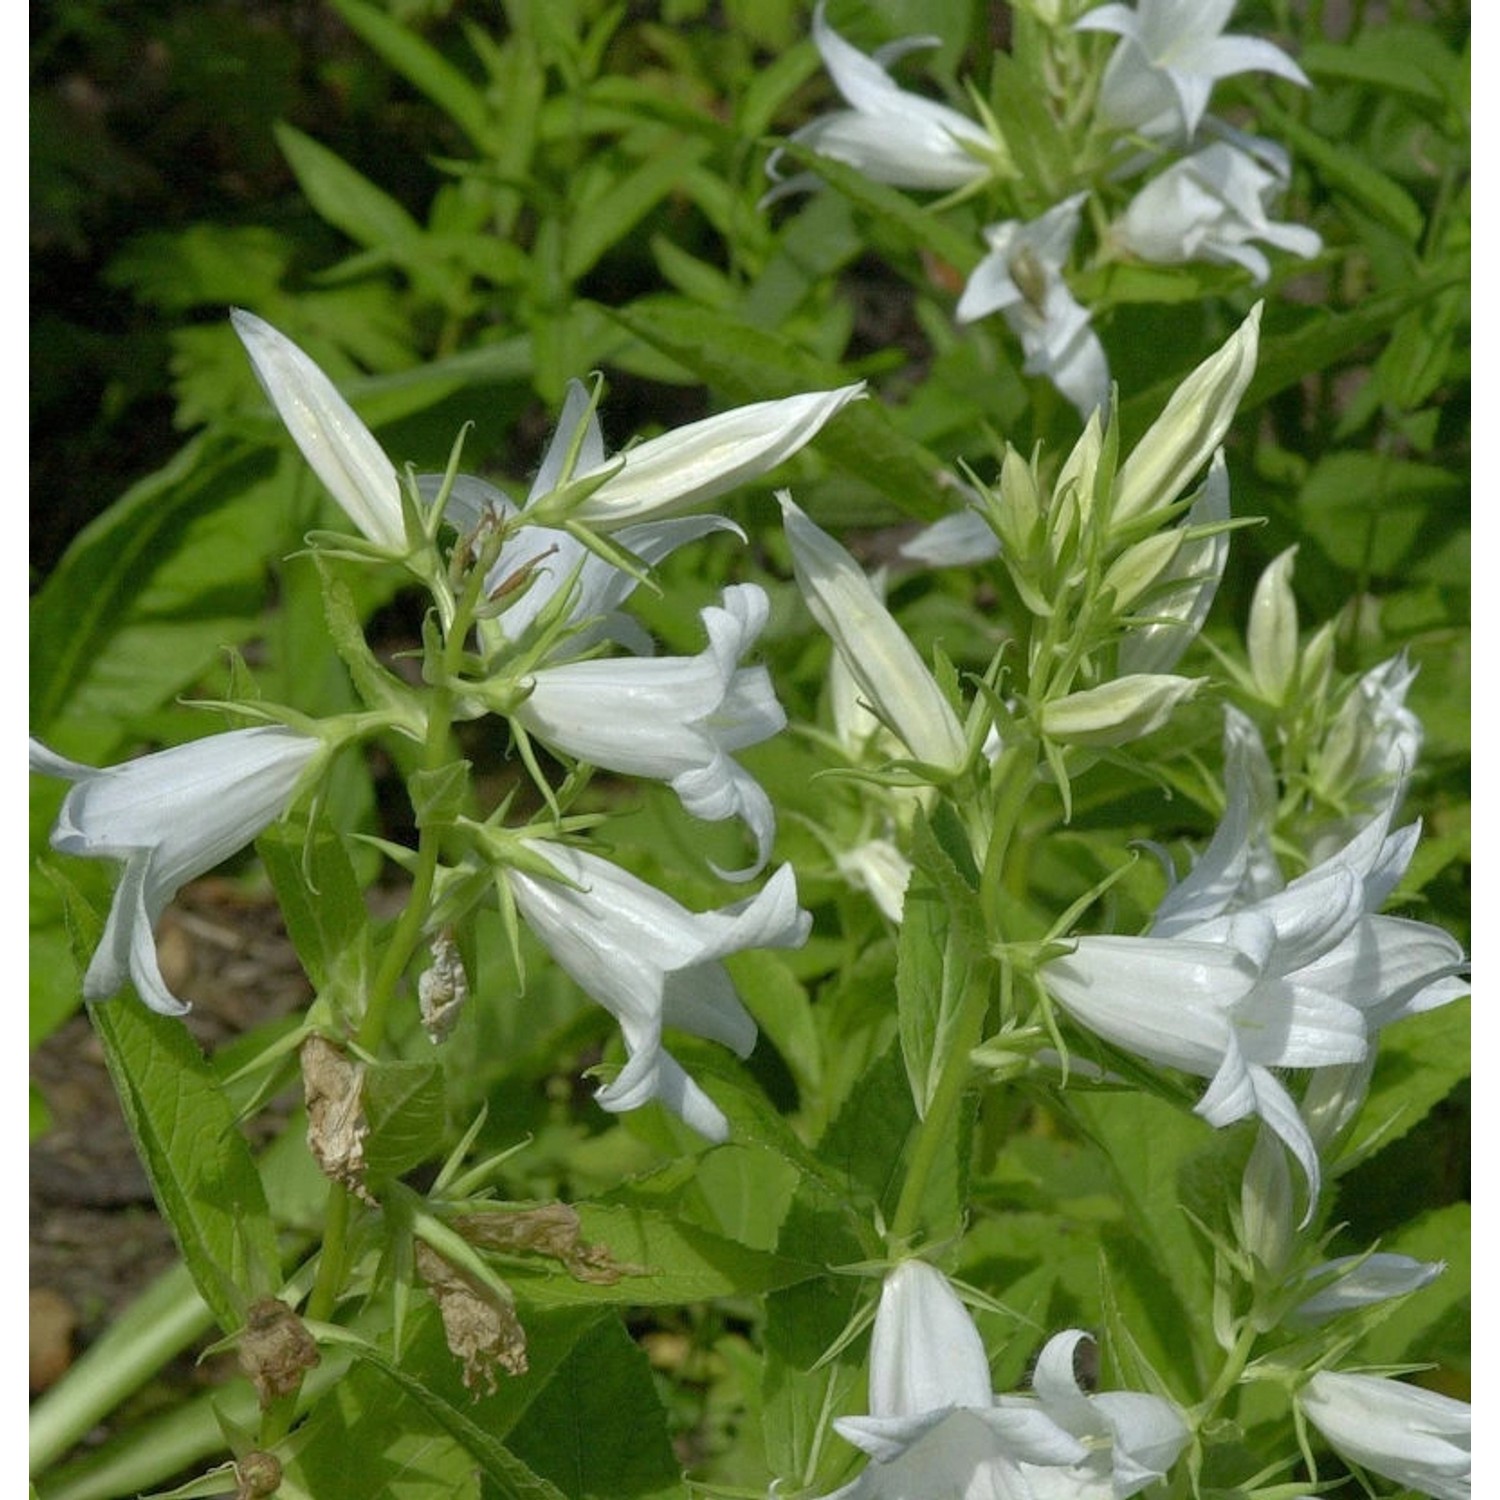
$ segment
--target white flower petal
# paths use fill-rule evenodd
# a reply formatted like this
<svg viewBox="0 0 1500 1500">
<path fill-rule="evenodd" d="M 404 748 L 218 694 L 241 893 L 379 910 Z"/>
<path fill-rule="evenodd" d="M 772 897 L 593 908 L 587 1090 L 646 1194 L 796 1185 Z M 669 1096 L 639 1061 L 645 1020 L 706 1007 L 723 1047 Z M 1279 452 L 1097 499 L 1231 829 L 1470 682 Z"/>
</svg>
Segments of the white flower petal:
<svg viewBox="0 0 1500 1500">
<path fill-rule="evenodd" d="M 300 348 L 261 318 L 236 308 L 230 318 L 247 350 L 260 383 L 307 461 L 360 532 L 376 544 L 398 555 L 407 549 L 396 470 L 375 438 L 323 372 Z"/>
</svg>

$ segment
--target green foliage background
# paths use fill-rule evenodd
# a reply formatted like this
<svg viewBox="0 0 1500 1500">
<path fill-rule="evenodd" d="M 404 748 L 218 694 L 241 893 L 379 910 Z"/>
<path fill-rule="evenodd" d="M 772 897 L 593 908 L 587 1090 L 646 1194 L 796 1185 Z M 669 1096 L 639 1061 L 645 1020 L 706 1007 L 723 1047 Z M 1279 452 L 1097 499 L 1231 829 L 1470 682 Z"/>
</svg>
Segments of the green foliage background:
<svg viewBox="0 0 1500 1500">
<path fill-rule="evenodd" d="M 353 703 L 300 538 L 338 517 L 267 412 L 226 314 L 231 305 L 261 313 L 337 377 L 396 462 L 437 469 L 466 421 L 465 467 L 525 487 L 569 378 L 602 369 L 611 443 L 744 402 L 865 378 L 878 398 L 849 410 L 785 476 L 819 524 L 870 542 L 951 509 L 942 468 L 994 472 L 998 438 L 1065 452 L 1078 426 L 1065 402 L 1028 376 L 999 324 L 953 327 L 954 291 L 980 254 L 981 205 L 937 215 L 832 163 L 812 162 L 825 190 L 761 210 L 766 149 L 830 100 L 801 5 L 784 0 L 609 5 L 603 0 L 358 0 L 177 3 L 59 0 L 34 19 L 32 42 L 32 732 L 62 754 L 100 764 L 205 732 L 184 698 L 227 696 L 246 657 L 265 697 L 323 714 Z M 747 1065 L 682 1047 L 734 1120 L 734 1143 L 683 1169 L 689 1135 L 655 1110 L 620 1120 L 566 1103 L 570 1082 L 613 1029 L 538 961 L 528 964 L 527 1006 L 473 1008 L 462 1067 L 445 1067 L 446 1118 L 420 1157 L 438 1159 L 483 1102 L 489 1148 L 532 1138 L 505 1184 L 509 1197 L 589 1202 L 591 1232 L 661 1275 L 608 1296 L 539 1274 L 516 1289 L 535 1316 L 532 1375 L 473 1405 L 452 1376 L 414 1391 L 361 1351 L 303 1442 L 306 1483 L 348 1448 L 347 1423 L 378 1423 L 391 1445 L 360 1454 L 359 1493 L 442 1494 L 520 1492 L 509 1454 L 550 1494 L 681 1495 L 681 1464 L 721 1487 L 840 1483 L 840 1454 L 805 1454 L 816 1409 L 859 1410 L 861 1350 L 813 1366 L 850 1317 L 859 1284 L 823 1269 L 875 1255 L 869 1213 L 894 1206 L 890 1171 L 914 1116 L 890 995 L 902 987 L 901 946 L 838 883 L 796 814 L 828 815 L 811 746 L 788 739 L 751 758 L 777 804 L 817 934 L 801 953 L 744 955 L 732 967 L 763 1035 Z M 1336 615 L 1339 668 L 1353 674 L 1405 648 L 1421 668 L 1410 698 L 1428 737 L 1411 804 L 1427 833 L 1397 906 L 1468 939 L 1469 593 L 1469 123 L 1467 5 L 1242 4 L 1235 28 L 1282 37 L 1315 83 L 1307 93 L 1240 84 L 1229 103 L 1290 148 L 1298 170 L 1283 216 L 1316 226 L 1327 249 L 1312 267 L 1282 261 L 1268 290 L 1260 366 L 1229 440 L 1235 514 L 1266 518 L 1236 539 L 1206 638 L 1233 655 L 1260 570 L 1292 543 L 1305 630 Z M 1192 1368 L 1213 1294 L 1208 1263 L 1172 1206 L 1189 1182 L 1206 1203 L 1249 1148 L 1156 1099 L 1081 1094 L 1064 1113 L 1030 1097 L 982 1111 L 977 1155 L 935 1180 L 931 1222 L 973 1214 L 961 1272 L 1008 1308 L 981 1321 L 998 1380 L 1020 1381 L 1041 1328 L 1126 1325 L 1153 1366 Z M 1442 1294 L 1372 1334 L 1372 1359 L 1438 1358 L 1448 1389 L 1466 1387 L 1467 1010 L 1393 1032 L 1365 1118 L 1384 1132 L 1337 1190 L 1346 1241 L 1450 1259 Z M 1127 445 L 1260 294 L 1237 271 L 1111 263 L 1077 284 L 1113 360 Z M 805 633 L 766 485 L 733 502 L 752 546 L 719 541 L 670 562 L 641 615 L 669 650 L 697 650 L 697 612 L 729 580 L 765 580 L 776 610 L 764 649 L 791 717 L 817 721 L 827 648 Z M 1215 754 L 1218 704 L 1185 714 L 1173 804 L 1106 772 L 1034 863 L 1034 908 L 1055 914 L 1100 876 L 1123 835 L 1201 839 L 1218 809 L 1195 802 L 1192 754 Z M 943 43 L 922 65 L 935 88 L 967 75 L 1046 166 L 1060 145 L 1026 118 L 992 49 L 1027 35 L 1006 5 L 875 0 L 832 10 L 863 47 L 922 30 Z M 78 1005 L 70 936 L 109 888 L 93 866 L 32 884 L 32 1045 Z M 721 898 L 701 869 L 702 838 L 664 797 L 634 795 L 612 831 L 617 857 L 696 907 Z M 978 671 L 995 645 L 961 579 L 909 574 L 891 595 L 914 637 Z M 297 1226 L 287 1203 L 256 1203 L 247 1227 L 197 1219 L 209 1261 Z M 355 605 L 386 653 L 416 638 L 409 600 L 371 585 Z M 345 826 L 379 827 L 380 767 L 349 761 L 334 792 Z M 112 1493 L 97 1457 L 59 1471 L 44 1497 Z M 628 1476 L 590 1473 L 603 1443 L 656 1431 Z M 105 1008 L 122 1053 L 147 1045 L 157 1018 Z M 204 1064 L 188 1087 L 187 1128 L 224 1106 Z M 32 845 L 39 856 L 62 790 L 33 785 Z M 517 777 L 494 745 L 465 746 L 500 791 Z M 423 1314 L 413 1365 L 440 1367 L 434 1320 Z M 1147 912 L 1159 891 L 1144 872 L 1116 895 Z M 1098 1243 L 1129 1272 L 1100 1289 Z M 218 1169 L 177 1151 L 171 1181 Z M 505 963 L 498 923 L 478 941 Z"/>
</svg>

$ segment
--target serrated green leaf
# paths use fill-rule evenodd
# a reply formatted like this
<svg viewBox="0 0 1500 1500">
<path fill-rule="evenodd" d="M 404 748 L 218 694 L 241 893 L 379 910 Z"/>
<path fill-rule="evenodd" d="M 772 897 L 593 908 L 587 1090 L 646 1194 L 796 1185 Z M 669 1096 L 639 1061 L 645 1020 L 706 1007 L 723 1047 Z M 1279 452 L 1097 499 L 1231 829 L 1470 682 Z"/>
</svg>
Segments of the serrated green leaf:
<svg viewBox="0 0 1500 1500">
<path fill-rule="evenodd" d="M 713 1298 L 752 1295 L 791 1285 L 816 1273 L 818 1267 L 752 1248 L 686 1222 L 671 1211 L 630 1205 L 578 1203 L 582 1240 L 606 1248 L 611 1262 L 626 1272 L 614 1283 L 578 1281 L 565 1272 L 538 1269 L 533 1261 L 506 1266 L 506 1276 L 520 1303 L 542 1307 L 607 1304 L 649 1306 L 676 1305 Z"/>
<path fill-rule="evenodd" d="M 443 1070 L 438 1062 L 379 1062 L 366 1067 L 362 1093 L 363 1109 L 370 1130 L 363 1146 L 367 1177 L 372 1184 L 396 1176 L 439 1154 L 444 1146 L 446 1115 Z"/>
<path fill-rule="evenodd" d="M 552 1376 L 506 1440 L 533 1472 L 546 1476 L 568 1500 L 685 1500 L 687 1492 L 667 1431 L 666 1419 L 646 1355 L 616 1320 L 608 1320 L 587 1333 Z"/>
<path fill-rule="evenodd" d="M 324 827 L 311 834 L 300 820 L 271 826 L 257 840 L 256 849 L 272 883 L 289 937 L 314 987 L 324 991 L 335 972 L 347 968 L 351 953 L 359 947 L 367 925 L 367 910 L 344 840 Z"/>
</svg>

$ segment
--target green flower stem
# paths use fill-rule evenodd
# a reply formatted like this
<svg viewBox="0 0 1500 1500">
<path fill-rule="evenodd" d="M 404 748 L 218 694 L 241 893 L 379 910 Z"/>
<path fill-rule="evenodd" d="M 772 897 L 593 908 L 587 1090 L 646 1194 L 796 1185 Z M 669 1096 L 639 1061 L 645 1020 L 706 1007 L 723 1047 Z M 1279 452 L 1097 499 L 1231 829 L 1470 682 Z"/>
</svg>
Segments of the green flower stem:
<svg viewBox="0 0 1500 1500">
<path fill-rule="evenodd" d="M 953 1045 L 916 1136 L 898 1203 L 890 1226 L 889 1239 L 897 1245 L 910 1237 L 918 1225 L 928 1184 L 941 1151 L 951 1140 L 959 1107 L 970 1077 L 972 1049 L 980 1042 L 990 999 L 987 966 L 983 967 L 984 981 L 971 983 L 954 1035 Z"/>
<path fill-rule="evenodd" d="M 992 993 L 992 970 L 987 963 L 976 968 L 953 1032 L 953 1042 L 912 1149 L 906 1175 L 890 1229 L 890 1237 L 896 1244 L 909 1237 L 918 1226 L 930 1176 L 942 1150 L 950 1142 L 971 1070 L 971 1053 L 981 1040 Z M 994 794 L 986 848 L 975 848 L 976 859 L 982 863 L 981 900 L 988 929 L 994 936 L 998 893 L 1011 840 L 1034 783 L 1037 754 L 1035 744 L 1026 740 L 1006 748 L 997 759 L 992 784 Z"/>
<path fill-rule="evenodd" d="M 442 828 L 439 824 L 425 824 L 420 828 L 416 865 L 408 898 L 392 932 L 367 995 L 365 1011 L 354 1040 L 366 1053 L 378 1053 L 383 1043 L 392 1001 L 401 980 L 421 942 L 439 864 Z M 455 697 L 451 684 L 460 671 L 464 642 L 470 628 L 483 583 L 483 568 L 472 569 L 446 630 L 430 696 L 421 769 L 434 772 L 448 762 Z M 318 1270 L 304 1316 L 312 1322 L 330 1321 L 345 1279 L 347 1241 L 352 1208 L 351 1193 L 340 1183 L 330 1184 Z M 275 1404 L 262 1418 L 262 1440 L 268 1447 L 286 1434 L 298 1400 L 294 1393 Z"/>
<path fill-rule="evenodd" d="M 1035 742 L 1025 741 L 1007 747 L 996 760 L 991 782 L 993 799 L 987 844 L 975 848 L 976 861 L 981 867 L 980 902 L 991 945 L 1006 941 L 1007 935 L 1001 929 L 1000 912 L 1013 836 L 1034 786 L 1038 755 Z"/>
<path fill-rule="evenodd" d="M 1195 1426 L 1200 1429 L 1211 1418 L 1244 1374 L 1259 1335 L 1251 1321 L 1247 1319 L 1207 1395 L 1194 1411 Z"/>
</svg>

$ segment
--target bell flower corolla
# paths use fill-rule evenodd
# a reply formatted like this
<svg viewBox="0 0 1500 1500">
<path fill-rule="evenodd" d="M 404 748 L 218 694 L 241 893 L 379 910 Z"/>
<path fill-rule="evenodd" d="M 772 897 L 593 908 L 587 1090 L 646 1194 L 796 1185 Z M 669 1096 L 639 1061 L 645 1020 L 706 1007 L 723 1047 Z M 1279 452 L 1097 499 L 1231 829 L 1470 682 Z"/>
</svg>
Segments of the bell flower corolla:
<svg viewBox="0 0 1500 1500">
<path fill-rule="evenodd" d="M 802 449 L 843 408 L 866 393 L 863 381 L 831 390 L 808 393 L 741 406 L 630 446 L 609 460 L 603 457 L 602 445 L 588 440 L 583 458 L 557 487 L 542 492 L 535 485 L 523 515 L 544 528 L 569 519 L 605 534 L 633 524 L 664 519 L 700 506 L 767 472 Z"/>
<path fill-rule="evenodd" d="M 1255 788 L 1235 772 L 1254 729 L 1230 709 L 1231 751 L 1226 753 L 1227 811 L 1219 832 L 1193 870 L 1169 892 L 1146 936 L 1084 936 L 1072 953 L 1043 965 L 1042 976 L 1051 998 L 1086 1028 L 1130 1052 L 1211 1080 L 1195 1111 L 1217 1127 L 1258 1115 L 1299 1162 L 1309 1185 L 1309 1216 L 1321 1185 L 1315 1141 L 1292 1096 L 1272 1069 L 1317 1069 L 1363 1063 L 1382 1026 L 1463 994 L 1463 953 L 1451 936 L 1430 924 L 1377 914 L 1411 859 L 1420 827 L 1387 832 L 1394 802 L 1342 848 L 1289 883 L 1269 889 L 1252 810 Z"/>
<path fill-rule="evenodd" d="M 1128 1391 L 1085 1393 L 1075 1374 L 1075 1353 L 1089 1335 L 1070 1329 L 1051 1338 L 1038 1357 L 1031 1383 L 1032 1396 L 1000 1396 L 997 1402 L 1003 1410 L 1037 1408 L 1081 1442 L 1088 1455 L 1070 1467 L 1040 1466 L 1023 1462 L 1020 1466 L 1034 1500 L 1126 1500 L 1165 1476 L 1189 1441 L 1189 1429 L 1172 1403 L 1155 1395 Z"/>
<path fill-rule="evenodd" d="M 971 322 L 999 310 L 1023 347 L 1026 373 L 1044 376 L 1072 403 L 1084 419 L 1109 401 L 1110 379 L 1104 348 L 1091 328 L 1089 312 L 1075 300 L 1062 274 L 1079 226 L 1081 209 L 1088 195 L 1080 192 L 1054 206 L 1038 219 L 1027 223 L 1013 220 L 985 228 L 984 235 L 990 249 L 971 274 L 954 312 L 959 322 Z"/>
<path fill-rule="evenodd" d="M 783 729 L 786 720 L 765 667 L 740 665 L 765 625 L 769 607 L 765 591 L 750 583 L 725 588 L 722 605 L 701 611 L 709 645 L 698 656 L 605 658 L 546 665 L 527 679 L 528 695 L 508 712 L 523 729 L 548 745 L 603 769 L 669 782 L 688 812 L 709 822 L 741 817 L 757 843 L 755 864 L 731 878 L 750 878 L 766 864 L 774 832 L 774 811 L 764 790 L 733 758 L 732 752 L 764 741 Z"/>
<path fill-rule="evenodd" d="M 239 851 L 286 810 L 305 772 L 323 747 L 319 739 L 281 726 L 263 725 L 208 736 L 111 767 L 93 768 L 60 757 L 33 739 L 29 747 L 32 771 L 72 781 L 51 836 L 52 846 L 65 854 L 120 861 L 124 866 L 100 942 L 84 975 L 84 996 L 92 1001 L 108 998 L 129 981 L 152 1011 L 179 1016 L 191 1008 L 171 993 L 160 971 L 154 937 L 154 926 L 179 889 Z"/>
<path fill-rule="evenodd" d="M 945 104 L 902 90 L 887 73 L 888 65 L 907 52 L 940 44 L 940 37 L 904 38 L 868 57 L 846 41 L 826 22 L 826 4 L 821 0 L 814 10 L 813 38 L 829 74 L 849 108 L 823 116 L 798 129 L 790 138 L 818 153 L 853 166 L 869 179 L 897 187 L 942 190 L 963 188 L 989 175 L 1004 158 L 1000 143 L 968 117 Z M 763 202 L 818 185 L 814 174 L 801 174 L 779 181 Z M 767 170 L 774 181 L 778 177 L 779 151 L 768 159 Z"/>
<path fill-rule="evenodd" d="M 249 355 L 258 380 L 303 456 L 358 530 L 377 547 L 399 556 L 407 551 L 399 483 L 394 466 L 372 434 L 317 364 L 298 346 L 258 316 L 235 308 L 230 319 Z"/>
<path fill-rule="evenodd" d="M 912 759 L 950 773 L 958 772 L 969 758 L 963 728 L 941 688 L 857 561 L 833 538 L 814 524 L 785 492 L 778 493 L 799 588 L 811 614 L 827 635 L 875 715 L 904 745 Z"/>
<path fill-rule="evenodd" d="M 1319 234 L 1304 225 L 1273 222 L 1268 215 L 1273 204 L 1289 185 L 1290 169 L 1285 153 L 1269 142 L 1258 142 L 1256 154 L 1226 142 L 1216 142 L 1169 166 L 1137 193 L 1110 232 L 1119 244 L 1148 262 L 1167 264 L 1201 261 L 1237 264 L 1245 269 L 1257 284 L 1266 282 L 1271 270 L 1266 256 L 1250 242 L 1260 241 L 1306 259 L 1317 255 L 1323 246 Z"/>
<path fill-rule="evenodd" d="M 1122 3 L 1109 3 L 1086 13 L 1075 25 L 1076 29 L 1112 32 L 1121 38 L 1110 58 L 1101 81 L 1098 107 L 1101 117 L 1110 124 L 1163 143 L 1184 141 L 1194 135 L 1204 114 L 1213 85 L 1223 78 L 1247 72 L 1267 72 L 1307 87 L 1309 80 L 1297 64 L 1274 44 L 1259 38 L 1224 34 L 1236 0 L 1138 0 L 1134 9 Z"/>
<path fill-rule="evenodd" d="M 662 1031 L 669 1026 L 725 1045 L 744 1058 L 756 1043 L 756 1026 L 738 996 L 721 960 L 738 951 L 764 947 L 799 948 L 810 933 L 811 917 L 798 907 L 794 871 L 783 865 L 755 897 L 717 911 L 693 913 L 662 892 L 596 855 L 539 839 L 528 846 L 557 869 L 557 880 L 509 867 L 504 876 L 526 923 L 565 972 L 620 1023 L 628 1057 L 626 1067 L 595 1096 L 605 1110 L 624 1113 L 657 1098 L 701 1135 L 717 1143 L 728 1138 L 728 1124 L 722 1112 L 665 1049 Z"/>
<path fill-rule="evenodd" d="M 1470 1404 L 1393 1378 L 1320 1370 L 1297 1394 L 1301 1410 L 1341 1457 L 1434 1500 L 1470 1500 L 1472 1491 L 1471 1410 Z"/>
<path fill-rule="evenodd" d="M 1004 1404 L 994 1396 L 985 1349 L 972 1319 L 942 1273 L 924 1262 L 910 1259 L 897 1266 L 884 1280 L 870 1344 L 869 1416 L 834 1419 L 837 1432 L 872 1458 L 857 1478 L 824 1500 L 906 1500 L 912 1496 L 952 1496 L 967 1500 L 1033 1500 L 1023 1466 L 1074 1465 L 1088 1459 L 1088 1448 L 1036 1403 Z"/>
</svg>

